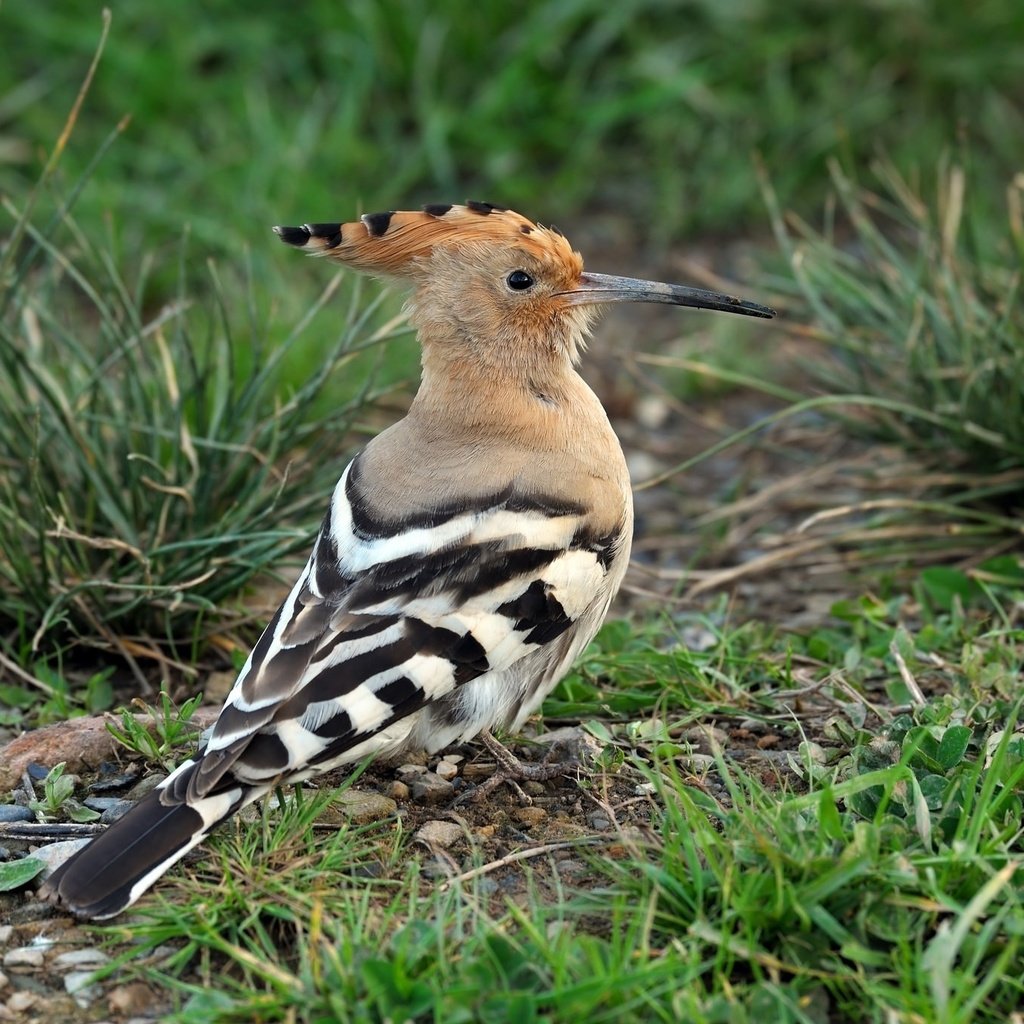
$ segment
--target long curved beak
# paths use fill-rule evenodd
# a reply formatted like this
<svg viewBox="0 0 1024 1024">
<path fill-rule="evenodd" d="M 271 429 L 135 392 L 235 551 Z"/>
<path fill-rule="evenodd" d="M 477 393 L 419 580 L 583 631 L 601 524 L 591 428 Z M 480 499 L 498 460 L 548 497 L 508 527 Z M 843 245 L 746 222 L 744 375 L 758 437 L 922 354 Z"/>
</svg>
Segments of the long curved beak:
<svg viewBox="0 0 1024 1024">
<path fill-rule="evenodd" d="M 576 289 L 558 293 L 572 305 L 583 305 L 628 302 L 646 302 L 669 304 L 714 310 L 767 319 L 773 318 L 776 314 L 774 309 L 725 294 L 684 286 L 588 272 L 584 272 Z"/>
</svg>

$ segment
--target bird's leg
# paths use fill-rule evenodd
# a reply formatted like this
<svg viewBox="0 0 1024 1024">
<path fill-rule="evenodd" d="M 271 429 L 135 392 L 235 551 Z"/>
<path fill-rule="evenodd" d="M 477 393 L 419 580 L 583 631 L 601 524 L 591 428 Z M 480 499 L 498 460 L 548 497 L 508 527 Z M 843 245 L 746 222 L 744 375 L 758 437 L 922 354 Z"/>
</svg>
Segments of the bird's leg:
<svg viewBox="0 0 1024 1024">
<path fill-rule="evenodd" d="M 466 799 L 476 802 L 488 795 L 505 782 L 517 792 L 521 802 L 525 805 L 532 805 L 532 800 L 517 784 L 522 781 L 545 781 L 563 774 L 571 764 L 563 763 L 549 763 L 552 750 L 541 764 L 532 764 L 524 763 L 499 742 L 487 728 L 478 733 L 478 738 L 497 761 L 498 767 L 495 774 L 456 802 Z"/>
</svg>

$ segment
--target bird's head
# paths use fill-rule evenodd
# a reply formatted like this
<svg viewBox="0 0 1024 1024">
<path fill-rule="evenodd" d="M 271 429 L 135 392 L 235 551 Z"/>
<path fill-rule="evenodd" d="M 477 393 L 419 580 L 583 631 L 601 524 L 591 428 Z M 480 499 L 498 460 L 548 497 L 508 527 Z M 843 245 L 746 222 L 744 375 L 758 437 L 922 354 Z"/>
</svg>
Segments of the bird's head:
<svg viewBox="0 0 1024 1024">
<path fill-rule="evenodd" d="M 582 258 L 556 228 L 545 228 L 512 211 L 486 203 L 469 201 L 466 205 L 429 205 L 420 211 L 368 214 L 352 223 L 319 223 L 273 229 L 285 242 L 379 276 L 398 278 L 412 285 L 410 317 L 425 345 L 459 362 L 468 357 L 488 367 L 532 372 L 548 364 L 575 360 L 599 305 L 617 302 L 655 302 L 706 308 L 765 318 L 775 315 L 771 309 L 729 296 L 681 286 L 585 272 Z"/>
</svg>

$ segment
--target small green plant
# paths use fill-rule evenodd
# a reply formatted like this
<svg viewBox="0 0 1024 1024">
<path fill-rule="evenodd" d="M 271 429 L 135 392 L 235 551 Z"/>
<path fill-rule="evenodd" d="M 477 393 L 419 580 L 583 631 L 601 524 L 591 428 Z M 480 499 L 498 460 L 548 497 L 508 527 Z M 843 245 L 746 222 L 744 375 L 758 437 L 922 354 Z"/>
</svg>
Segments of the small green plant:
<svg viewBox="0 0 1024 1024">
<path fill-rule="evenodd" d="M 173 768 L 179 759 L 182 749 L 195 742 L 199 730 L 190 722 L 202 699 L 201 693 L 187 700 L 178 709 L 166 691 L 160 691 L 158 707 L 150 706 L 140 698 L 134 698 L 131 705 L 144 715 L 148 715 L 149 721 L 141 721 L 130 708 L 121 708 L 121 727 L 109 722 L 106 726 L 111 735 L 129 751 L 159 765 L 166 770 Z"/>
<path fill-rule="evenodd" d="M 28 805 L 40 821 L 54 821 L 66 816 L 74 822 L 83 823 L 94 821 L 101 816 L 95 811 L 86 807 L 74 798 L 75 778 L 65 774 L 66 762 L 61 762 L 51 769 L 43 782 L 44 794 L 42 800 L 31 800 Z"/>
</svg>

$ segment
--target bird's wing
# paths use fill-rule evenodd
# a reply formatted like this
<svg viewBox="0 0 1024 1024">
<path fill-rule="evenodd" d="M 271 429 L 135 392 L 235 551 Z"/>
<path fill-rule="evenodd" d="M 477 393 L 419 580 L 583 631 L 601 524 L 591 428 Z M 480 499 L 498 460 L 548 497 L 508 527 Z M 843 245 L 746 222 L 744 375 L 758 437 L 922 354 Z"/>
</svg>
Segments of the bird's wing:
<svg viewBox="0 0 1024 1024">
<path fill-rule="evenodd" d="M 371 515 L 360 500 L 357 459 L 342 476 L 306 567 L 254 649 L 229 696 L 195 772 L 189 776 L 187 800 L 206 796 L 228 782 L 263 783 L 339 762 L 347 752 L 375 736 L 386 738 L 388 727 L 484 673 L 504 671 L 528 653 L 559 640 L 608 588 L 608 569 L 623 539 L 620 533 L 598 536 L 588 528 L 586 510 L 568 503 L 520 495 L 513 486 L 458 507 L 387 521 Z"/>
</svg>

